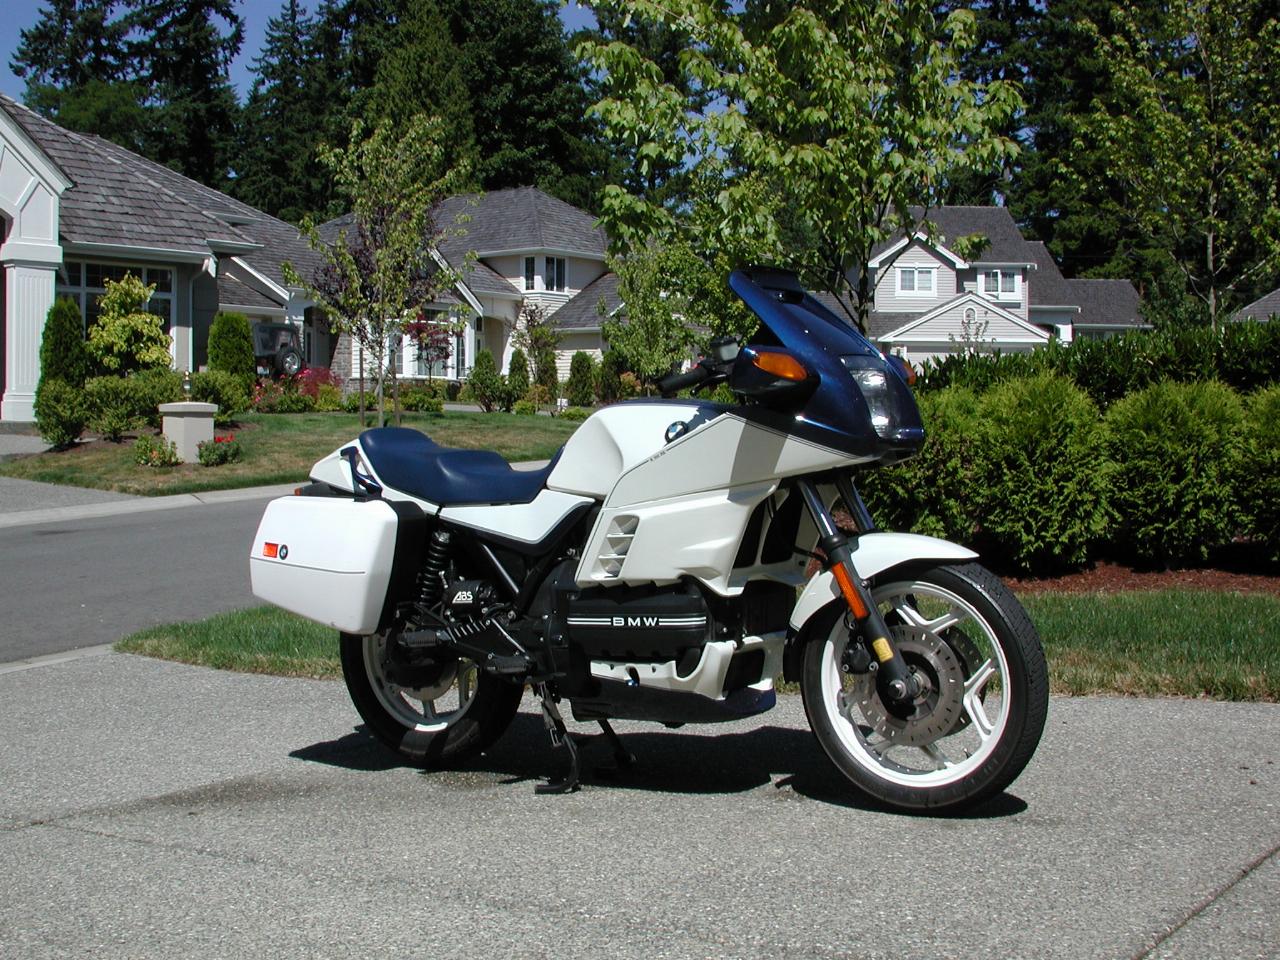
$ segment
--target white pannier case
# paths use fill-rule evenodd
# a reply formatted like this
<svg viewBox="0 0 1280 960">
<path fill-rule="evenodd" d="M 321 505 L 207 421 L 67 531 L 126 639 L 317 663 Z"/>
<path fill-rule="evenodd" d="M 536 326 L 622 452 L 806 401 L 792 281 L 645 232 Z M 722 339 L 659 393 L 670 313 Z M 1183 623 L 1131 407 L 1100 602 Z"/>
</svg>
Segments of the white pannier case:
<svg viewBox="0 0 1280 960">
<path fill-rule="evenodd" d="M 294 496 L 272 500 L 263 516 L 252 547 L 250 570 L 253 594 L 273 604 L 351 634 L 372 634 L 378 629 L 393 568 L 400 517 L 398 511 L 385 500 L 358 501 L 338 498 Z"/>
</svg>

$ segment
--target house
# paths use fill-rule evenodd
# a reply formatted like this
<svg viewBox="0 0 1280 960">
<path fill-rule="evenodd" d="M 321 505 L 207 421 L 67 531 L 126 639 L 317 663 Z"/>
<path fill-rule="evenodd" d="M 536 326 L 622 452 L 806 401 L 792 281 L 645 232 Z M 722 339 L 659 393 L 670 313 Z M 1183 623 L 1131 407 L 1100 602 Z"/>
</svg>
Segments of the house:
<svg viewBox="0 0 1280 960">
<path fill-rule="evenodd" d="M 463 278 L 450 293 L 425 308 L 426 316 L 449 322 L 457 332 L 449 359 L 432 365 L 420 357 L 410 336 L 394 347 L 397 376 L 411 380 L 426 376 L 465 379 L 481 349 L 489 349 L 502 371 L 507 372 L 524 308 L 537 308 L 554 321 L 561 336 L 557 357 L 561 379 L 566 379 L 572 354 L 581 348 L 599 357 L 601 350 L 600 321 L 596 309 L 602 290 L 612 289 L 616 298 L 616 280 L 605 268 L 607 238 L 593 216 L 532 186 L 450 197 L 435 212 L 436 223 L 446 227 L 462 216 L 461 225 L 436 250 L 447 265 L 461 272 Z M 333 346 L 333 371 L 339 376 L 350 379 L 360 373 L 363 352 L 344 335 Z M 331 242 L 354 224 L 349 214 L 320 226 L 321 235 Z"/>
<path fill-rule="evenodd" d="M 296 228 L 103 139 L 65 130 L 9 98 L 0 94 L 0 320 L 1 421 L 33 421 L 33 398 L 39 375 L 39 345 L 47 312 L 56 296 L 71 296 L 90 322 L 105 283 L 131 273 L 156 288 L 147 309 L 161 316 L 171 339 L 174 368 L 193 371 L 205 363 L 208 328 L 218 310 L 242 312 L 254 319 L 302 321 L 315 310 L 302 291 L 288 288 L 280 264 L 289 260 L 304 271 L 312 268 L 316 258 Z M 304 342 L 304 360 L 322 362 L 314 342 Z"/>
<path fill-rule="evenodd" d="M 1280 315 L 1280 289 L 1279 287 L 1250 304 L 1244 307 L 1232 317 L 1236 320 L 1247 320 L 1268 321 L 1275 317 Z"/>
<path fill-rule="evenodd" d="M 930 210 L 926 219 L 932 226 L 932 237 L 925 231 L 878 245 L 868 266 L 876 295 L 868 329 L 873 341 L 915 363 L 962 350 L 1025 352 L 1057 339 L 1067 343 L 1078 337 L 1103 337 L 1145 326 L 1140 316 L 1138 292 L 1128 280 L 1065 279 L 1044 244 L 1025 240 L 1006 207 L 947 206 Z M 958 241 L 978 238 L 977 251 L 964 258 L 952 248 L 965 246 Z"/>
</svg>

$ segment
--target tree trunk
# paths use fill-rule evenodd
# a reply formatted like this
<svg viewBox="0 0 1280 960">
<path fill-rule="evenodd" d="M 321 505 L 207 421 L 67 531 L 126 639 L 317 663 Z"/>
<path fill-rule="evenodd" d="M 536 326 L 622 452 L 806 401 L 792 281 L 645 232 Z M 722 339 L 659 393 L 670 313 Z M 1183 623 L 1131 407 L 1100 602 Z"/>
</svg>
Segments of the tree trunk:
<svg viewBox="0 0 1280 960">
<path fill-rule="evenodd" d="M 364 430 L 367 424 L 366 415 L 364 378 L 364 353 L 363 348 L 360 348 L 358 361 L 359 415 L 360 429 Z"/>
</svg>

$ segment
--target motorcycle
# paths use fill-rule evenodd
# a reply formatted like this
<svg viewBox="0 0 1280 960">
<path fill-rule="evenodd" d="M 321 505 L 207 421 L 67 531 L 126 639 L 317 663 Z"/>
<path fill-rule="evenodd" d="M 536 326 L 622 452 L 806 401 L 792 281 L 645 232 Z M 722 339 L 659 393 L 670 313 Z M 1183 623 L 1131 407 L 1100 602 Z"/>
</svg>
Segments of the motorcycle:
<svg viewBox="0 0 1280 960">
<path fill-rule="evenodd" d="M 1031 759 L 1047 717 L 1047 668 L 1036 631 L 1018 601 L 966 548 L 936 538 L 878 531 L 852 480 L 856 468 L 890 465 L 916 454 L 925 437 L 906 363 L 885 355 L 780 270 L 734 271 L 728 283 L 761 321 L 747 342 L 721 338 L 693 368 L 660 381 L 664 398 L 620 402 L 592 413 L 544 468 L 521 471 L 493 452 L 441 448 L 419 431 L 374 428 L 315 464 L 309 485 L 268 505 L 251 549 L 251 580 L 256 596 L 340 631 L 341 664 L 350 696 L 372 734 L 412 763 L 453 765 L 490 747 L 512 722 L 527 685 L 539 699 L 552 744 L 567 753 L 567 774 L 537 787 L 543 793 L 578 788 L 578 751 L 559 708 L 567 700 L 577 721 L 597 721 L 621 765 L 632 761 L 610 720 L 648 720 L 670 725 L 740 720 L 773 707 L 777 677 L 798 683 L 811 730 L 828 757 L 858 790 L 894 809 L 941 811 L 972 805 L 1008 787 Z M 670 397 L 727 382 L 736 404 Z M 844 530 L 832 511 L 852 518 Z"/>
</svg>

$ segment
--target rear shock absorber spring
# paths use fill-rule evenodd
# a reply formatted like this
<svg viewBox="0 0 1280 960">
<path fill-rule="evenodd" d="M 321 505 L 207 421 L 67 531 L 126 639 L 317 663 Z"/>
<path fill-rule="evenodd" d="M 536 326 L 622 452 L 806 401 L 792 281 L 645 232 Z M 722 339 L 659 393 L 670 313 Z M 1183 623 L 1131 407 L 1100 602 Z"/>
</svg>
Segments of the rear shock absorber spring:
<svg viewBox="0 0 1280 960">
<path fill-rule="evenodd" d="M 446 584 L 447 566 L 450 554 L 451 538 L 450 532 L 445 530 L 436 530 L 429 536 L 423 566 L 418 578 L 419 598 L 421 603 L 428 608 L 433 607 L 441 600 Z"/>
</svg>

